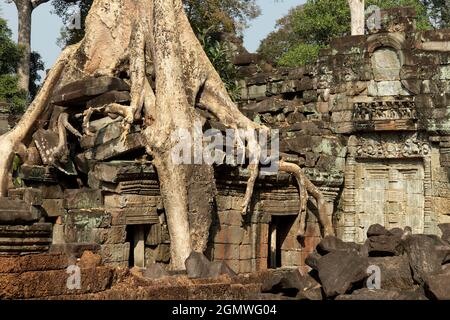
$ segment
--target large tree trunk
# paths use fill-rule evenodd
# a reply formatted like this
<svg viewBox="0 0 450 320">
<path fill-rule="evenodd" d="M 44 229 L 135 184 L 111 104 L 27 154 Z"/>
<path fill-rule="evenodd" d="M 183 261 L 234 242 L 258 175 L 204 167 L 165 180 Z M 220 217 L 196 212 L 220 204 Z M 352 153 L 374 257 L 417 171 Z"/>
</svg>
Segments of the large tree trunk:
<svg viewBox="0 0 450 320">
<path fill-rule="evenodd" d="M 28 93 L 29 92 L 30 72 L 31 46 L 31 37 L 32 17 L 32 13 L 34 9 L 43 3 L 50 1 L 48 0 L 14 0 L 18 13 L 18 44 L 22 47 L 23 51 L 23 55 L 21 60 L 17 71 L 19 78 L 19 87 L 23 90 Z"/>
<path fill-rule="evenodd" d="M 23 51 L 23 55 L 18 69 L 19 83 L 20 88 L 28 93 L 29 89 L 30 71 L 31 42 L 31 28 L 32 12 L 33 8 L 31 2 L 28 0 L 14 0 L 18 11 L 18 44 L 22 47 Z"/>
<path fill-rule="evenodd" d="M 365 9 L 364 0 L 348 0 L 350 8 L 351 16 L 351 34 L 354 35 L 364 35 L 365 31 Z"/>
<path fill-rule="evenodd" d="M 192 195 L 196 192 L 205 192 L 204 201 L 209 202 L 214 195 L 212 170 L 204 165 L 176 164 L 171 152 L 180 139 L 174 137 L 175 130 L 183 129 L 193 135 L 193 123 L 200 118 L 194 108 L 199 107 L 214 115 L 224 126 L 236 129 L 268 130 L 245 117 L 231 100 L 219 76 L 205 54 L 186 17 L 181 0 L 95 0 L 86 21 L 86 35 L 79 44 L 65 50 L 45 81 L 43 87 L 22 119 L 12 131 L 0 138 L 0 151 L 5 156 L 0 159 L 1 196 L 6 196 L 9 173 L 14 152 L 18 152 L 22 143 L 33 131 L 33 124 L 42 117 L 49 117 L 44 111 L 52 93 L 60 86 L 87 76 L 120 76 L 117 67 L 127 60 L 131 87 L 131 102 L 129 106 L 114 104 L 105 106 L 100 110 L 106 114 L 116 113 L 124 117 L 125 135 L 133 122 L 143 117 L 146 125 L 144 132 L 147 152 L 151 155 L 157 171 L 171 239 L 171 263 L 173 269 L 185 269 L 185 260 L 192 251 L 205 251 L 211 219 L 208 208 Z M 259 172 L 259 156 L 248 165 L 251 173 L 241 211 L 246 214 L 252 196 L 254 184 Z M 280 166 L 288 172 L 295 172 L 304 199 L 305 190 L 309 190 L 321 206 L 321 195 L 309 182 L 297 166 Z M 248 148 L 257 155 L 261 154 L 258 142 L 253 139 L 248 142 Z M 83 123 L 88 123 L 93 110 L 86 110 Z M 327 233 L 332 233 L 331 222 L 325 221 Z M 63 134 L 64 125 L 70 131 L 70 126 L 67 122 L 59 127 Z M 61 153 L 59 149 L 53 156 L 57 157 Z M 155 78 L 154 88 L 149 84 Z"/>
</svg>

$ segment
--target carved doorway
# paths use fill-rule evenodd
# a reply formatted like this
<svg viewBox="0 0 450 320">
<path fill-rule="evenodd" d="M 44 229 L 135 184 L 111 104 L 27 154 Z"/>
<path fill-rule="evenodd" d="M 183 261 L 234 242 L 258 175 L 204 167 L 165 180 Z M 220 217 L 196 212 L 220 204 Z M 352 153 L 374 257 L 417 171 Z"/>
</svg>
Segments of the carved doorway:
<svg viewBox="0 0 450 320">
<path fill-rule="evenodd" d="M 360 243 L 365 241 L 367 230 L 370 225 L 378 223 L 388 228 L 403 228 L 407 226 L 411 227 L 414 233 L 424 233 L 424 208 L 425 204 L 424 185 L 424 162 L 418 159 L 392 160 L 385 160 L 379 159 L 377 160 L 356 161 L 355 175 L 356 235 L 356 241 Z"/>
</svg>

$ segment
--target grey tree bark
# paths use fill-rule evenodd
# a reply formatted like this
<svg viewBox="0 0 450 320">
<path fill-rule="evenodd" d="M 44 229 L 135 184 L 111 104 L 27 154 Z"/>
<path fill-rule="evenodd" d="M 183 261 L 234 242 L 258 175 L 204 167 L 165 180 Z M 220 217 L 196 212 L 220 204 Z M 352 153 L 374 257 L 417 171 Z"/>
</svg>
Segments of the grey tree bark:
<svg viewBox="0 0 450 320">
<path fill-rule="evenodd" d="M 365 31 L 365 5 L 364 0 L 348 0 L 349 6 L 350 6 L 351 18 L 351 34 L 354 35 L 364 35 Z"/>
<path fill-rule="evenodd" d="M 23 56 L 20 62 L 18 70 L 19 82 L 19 87 L 28 93 L 29 92 L 30 70 L 31 44 L 31 33 L 32 13 L 35 8 L 44 3 L 50 0 L 13 0 L 16 6 L 18 13 L 18 43 L 23 49 Z"/>
</svg>

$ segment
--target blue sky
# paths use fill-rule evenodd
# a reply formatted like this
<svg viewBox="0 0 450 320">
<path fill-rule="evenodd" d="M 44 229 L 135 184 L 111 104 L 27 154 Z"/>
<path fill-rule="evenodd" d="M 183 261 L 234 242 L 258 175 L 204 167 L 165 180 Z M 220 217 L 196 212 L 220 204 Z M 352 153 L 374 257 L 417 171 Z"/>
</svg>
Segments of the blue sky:
<svg viewBox="0 0 450 320">
<path fill-rule="evenodd" d="M 52 8 L 51 3 L 47 3 L 40 6 L 33 12 L 32 23 L 32 49 L 40 53 L 45 63 L 46 68 L 50 68 L 57 58 L 61 50 L 56 43 L 62 23 L 59 17 L 55 14 L 51 14 Z M 244 32 L 244 45 L 250 52 L 254 52 L 258 47 L 261 40 L 274 29 L 275 24 L 278 19 L 286 14 L 290 8 L 305 2 L 305 0 L 256 0 L 262 10 L 261 16 L 251 22 L 251 26 Z M 9 26 L 13 32 L 13 38 L 17 41 L 17 12 L 14 4 L 8 3 L 4 0 L 0 0 L 0 16 L 7 20 Z"/>
</svg>

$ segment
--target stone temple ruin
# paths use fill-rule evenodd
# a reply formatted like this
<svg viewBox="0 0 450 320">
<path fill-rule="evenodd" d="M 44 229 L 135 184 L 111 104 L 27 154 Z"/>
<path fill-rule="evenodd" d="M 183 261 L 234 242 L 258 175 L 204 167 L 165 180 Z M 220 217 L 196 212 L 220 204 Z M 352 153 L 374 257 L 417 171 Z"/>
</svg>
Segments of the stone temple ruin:
<svg viewBox="0 0 450 320">
<path fill-rule="evenodd" d="M 369 226 L 379 224 L 389 229 L 410 227 L 413 233 L 443 235 L 439 227 L 450 223 L 450 30 L 416 31 L 414 10 L 405 8 L 383 11 L 383 28 L 363 36 L 350 36 L 334 40 L 329 49 L 322 50 L 317 64 L 300 68 L 263 71 L 257 55 L 242 52 L 234 59 L 242 76 L 240 108 L 249 118 L 280 130 L 280 156 L 300 165 L 310 179 L 322 192 L 327 202 L 327 209 L 338 237 L 342 240 L 364 244 Z M 49 155 L 61 142 L 58 137 L 58 117 L 63 112 L 69 113 L 69 123 L 80 129 L 83 109 L 114 102 L 125 103 L 130 101 L 129 86 L 121 79 L 101 77 L 69 84 L 54 94 L 49 110 L 52 114 L 49 123 L 41 123 L 13 175 L 16 185 L 10 187 L 8 197 L 0 200 L 0 253 L 6 255 L 24 255 L 34 253 L 66 253 L 77 259 L 85 249 L 98 253 L 105 265 L 116 267 L 145 267 L 155 263 L 168 264 L 170 260 L 170 242 L 156 172 L 146 157 L 139 124 L 133 127 L 124 142 L 122 138 L 121 118 L 93 116 L 90 128 L 94 135 L 68 136 L 66 159 L 55 164 Z M 247 273 L 283 267 L 299 267 L 308 271 L 305 260 L 321 241 L 322 235 L 315 213 L 317 209 L 313 199 L 308 204 L 306 231 L 302 238 L 297 237 L 299 225 L 299 199 L 297 186 L 288 174 L 258 178 L 250 214 L 241 216 L 241 205 L 248 177 L 246 170 L 225 165 L 215 168 L 216 184 L 211 192 L 215 194 L 215 202 L 204 204 L 211 207 L 212 217 L 208 247 L 205 254 L 211 261 L 224 261 L 235 273 Z"/>
</svg>

